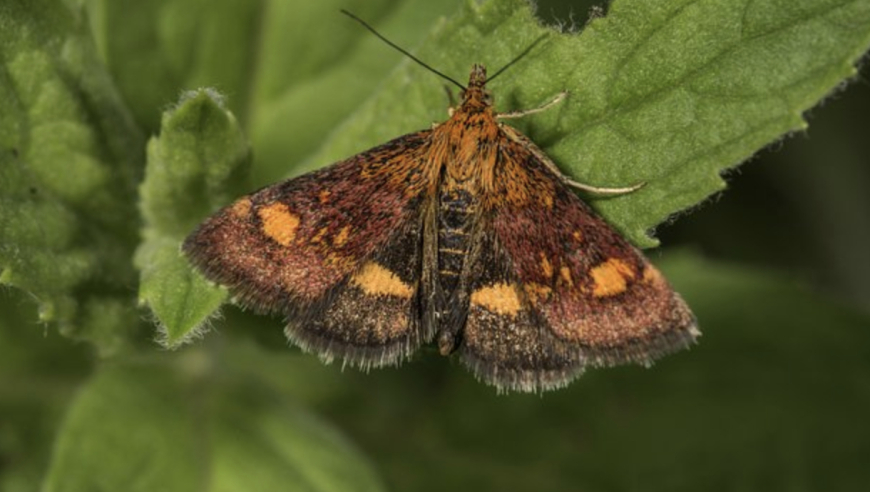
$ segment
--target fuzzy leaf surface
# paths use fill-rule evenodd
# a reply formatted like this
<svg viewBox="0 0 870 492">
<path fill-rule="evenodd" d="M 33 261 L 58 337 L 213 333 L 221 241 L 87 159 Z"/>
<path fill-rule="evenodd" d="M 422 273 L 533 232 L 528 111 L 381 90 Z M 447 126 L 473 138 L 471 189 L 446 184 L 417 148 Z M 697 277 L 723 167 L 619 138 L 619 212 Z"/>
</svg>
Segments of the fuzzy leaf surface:
<svg viewBox="0 0 870 492">
<path fill-rule="evenodd" d="M 152 138 L 148 145 L 148 160 L 145 179 L 140 187 L 141 210 L 145 220 L 144 239 L 136 254 L 136 265 L 140 270 L 139 303 L 150 307 L 160 326 L 162 343 L 171 347 L 188 340 L 202 332 L 211 316 L 226 298 L 226 290 L 209 283 L 197 272 L 190 269 L 180 250 L 181 243 L 202 216 L 209 213 L 245 189 L 250 159 L 250 148 L 235 119 L 226 108 L 222 97 L 210 89 L 187 93 L 177 105 L 165 112 L 160 136 Z"/>
<path fill-rule="evenodd" d="M 40 321 L 56 323 L 65 334 L 95 342 L 106 354 L 117 349 L 125 337 L 124 331 L 138 322 L 129 302 L 128 289 L 136 277 L 130 259 L 139 232 L 135 204 L 135 186 L 142 163 L 142 136 L 116 92 L 96 52 L 81 12 L 73 12 L 59 1 L 39 0 L 32 2 L 4 2 L 0 9 L 0 122 L 0 283 L 21 289 L 36 303 Z"/>
</svg>

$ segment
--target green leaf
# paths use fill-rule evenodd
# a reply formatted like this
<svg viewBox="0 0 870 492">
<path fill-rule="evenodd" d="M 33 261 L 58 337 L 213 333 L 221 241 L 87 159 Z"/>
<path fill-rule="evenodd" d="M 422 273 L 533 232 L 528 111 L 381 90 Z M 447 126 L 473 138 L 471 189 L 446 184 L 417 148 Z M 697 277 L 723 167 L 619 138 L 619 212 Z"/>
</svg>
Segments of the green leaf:
<svg viewBox="0 0 870 492">
<path fill-rule="evenodd" d="M 804 126 L 800 114 L 854 71 L 852 64 L 870 40 L 870 14 L 851 2 L 838 9 L 821 8 L 816 0 L 790 3 L 777 10 L 755 2 L 750 10 L 737 10 L 727 1 L 692 3 L 623 1 L 614 4 L 608 17 L 594 20 L 581 34 L 559 34 L 539 25 L 526 1 L 466 2 L 464 10 L 445 23 L 430 17 L 431 30 L 412 26 L 415 33 L 431 32 L 417 53 L 428 63 L 459 78 L 476 61 L 499 69 L 543 35 L 547 39 L 491 85 L 502 111 L 535 107 L 566 88 L 572 96 L 552 110 L 517 123 L 577 180 L 602 187 L 647 183 L 637 192 L 605 199 L 590 198 L 597 209 L 636 244 L 649 247 L 656 242 L 646 234 L 669 215 L 696 204 L 725 185 L 719 175 L 784 133 Z M 244 102 L 256 153 L 253 181 L 263 184 L 282 175 L 310 170 L 444 118 L 446 103 L 441 80 L 388 48 L 363 29 L 346 22 L 342 47 L 357 41 L 361 48 L 348 60 L 339 59 L 336 50 L 311 41 L 318 48 L 300 58 L 297 66 L 281 61 L 274 45 L 296 45 L 306 32 L 268 27 L 262 57 L 271 61 L 262 68 Z M 142 291 L 163 305 L 155 310 L 170 346 L 192 335 L 224 296 L 206 285 L 197 275 L 187 274 L 171 239 L 146 263 L 167 275 Z M 402 64 L 331 136 L 312 159 L 302 160 L 327 133 L 321 119 L 334 124 L 340 112 L 352 107 L 373 71 L 363 70 L 360 84 L 354 74 L 365 60 L 382 70 L 387 60 Z M 378 24 L 388 36 L 406 38 L 412 21 L 415 2 L 408 2 Z M 850 19 L 855 29 L 840 29 L 844 19 Z M 161 210 L 177 210 L 168 202 Z"/>
<path fill-rule="evenodd" d="M 58 438 L 53 459 L 43 488 L 47 492 L 95 490 L 154 491 L 231 491 L 235 490 L 372 491 L 384 490 L 378 478 L 354 448 L 334 429 L 314 417 L 274 390 L 248 381 L 216 378 L 214 363 L 203 351 L 188 351 L 182 357 L 160 358 L 134 365 L 104 365 L 83 389 L 71 408 Z"/>
<path fill-rule="evenodd" d="M 133 199 L 142 159 L 142 136 L 123 106 L 95 52 L 82 16 L 69 11 L 60 1 L 40 0 L 32 2 L 5 2 L 0 8 L 0 126 L 0 283 L 19 288 L 38 304 L 40 322 L 56 322 L 66 334 L 95 341 L 105 354 L 116 350 L 129 327 L 137 324 L 132 308 L 115 312 L 111 337 L 94 331 L 89 305 L 129 303 L 128 288 L 136 277 L 129 259 L 137 238 L 137 216 Z"/>
<path fill-rule="evenodd" d="M 343 385 L 344 391 L 316 404 L 369 451 L 394 490 L 436 491 L 461 489 L 486 490 L 622 490 L 669 491 L 727 490 L 859 490 L 870 478 L 864 457 L 870 453 L 870 427 L 865 425 L 870 399 L 870 317 L 796 284 L 794 279 L 731 264 L 717 264 L 683 253 L 658 263 L 696 312 L 703 335 L 694 348 L 661 360 L 653 368 L 631 367 L 591 370 L 568 388 L 541 396 L 520 394 L 498 395 L 492 388 L 481 385 L 458 363 L 446 368 L 444 359 L 433 351 L 396 370 L 382 370 L 364 374 L 295 360 L 276 375 L 304 373 L 310 387 Z"/>
<path fill-rule="evenodd" d="M 136 252 L 136 266 L 141 269 L 139 296 L 140 304 L 149 306 L 160 322 L 163 343 L 168 346 L 178 345 L 201 333 L 209 318 L 226 298 L 226 291 L 207 282 L 199 273 L 192 271 L 180 251 L 180 244 L 200 219 L 246 189 L 247 173 L 250 160 L 250 149 L 234 117 L 225 107 L 223 98 L 211 89 L 187 93 L 178 105 L 164 113 L 161 134 L 149 142 L 146 175 L 140 189 L 142 213 L 145 219 L 144 241 Z"/>
<path fill-rule="evenodd" d="M 580 34 L 559 34 L 539 25 L 525 0 L 467 2 L 463 12 L 437 27 L 432 36 L 416 54 L 431 65 L 460 80 L 473 62 L 485 63 L 492 71 L 506 64 L 544 34 L 548 39 L 491 84 L 498 110 L 507 111 L 536 107 L 566 89 L 571 97 L 554 109 L 515 123 L 575 180 L 598 186 L 624 186 L 647 183 L 640 191 L 608 199 L 589 197 L 595 207 L 634 243 L 646 247 L 657 244 L 647 232 L 676 212 L 692 206 L 724 187 L 720 173 L 748 158 L 765 145 L 806 126 L 800 115 L 855 72 L 854 64 L 870 45 L 870 7 L 867 2 L 844 0 L 757 1 L 747 4 L 728 0 L 680 1 L 621 0 L 613 3 L 607 16 L 591 21 Z M 441 80 L 407 60 L 402 68 L 387 78 L 375 95 L 340 128 L 303 170 L 312 169 L 444 118 L 446 106 Z M 385 46 L 379 56 L 393 56 Z"/>
</svg>

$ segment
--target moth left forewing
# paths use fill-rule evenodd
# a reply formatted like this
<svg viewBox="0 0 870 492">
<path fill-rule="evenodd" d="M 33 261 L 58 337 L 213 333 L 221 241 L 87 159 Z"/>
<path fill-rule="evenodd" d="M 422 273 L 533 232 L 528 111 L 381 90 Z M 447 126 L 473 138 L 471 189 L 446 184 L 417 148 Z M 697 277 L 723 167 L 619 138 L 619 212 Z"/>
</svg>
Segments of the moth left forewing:
<svg viewBox="0 0 870 492">
<path fill-rule="evenodd" d="M 209 218 L 185 240 L 184 251 L 209 279 L 226 285 L 241 306 L 263 312 L 283 314 L 287 321 L 286 333 L 293 342 L 327 360 L 338 358 L 363 368 L 397 363 L 431 337 L 431 330 L 420 321 L 421 267 L 423 253 L 422 218 L 432 201 L 424 191 L 430 178 L 421 158 L 427 151 L 428 131 L 405 136 L 318 171 L 262 189 L 238 200 Z"/>
</svg>

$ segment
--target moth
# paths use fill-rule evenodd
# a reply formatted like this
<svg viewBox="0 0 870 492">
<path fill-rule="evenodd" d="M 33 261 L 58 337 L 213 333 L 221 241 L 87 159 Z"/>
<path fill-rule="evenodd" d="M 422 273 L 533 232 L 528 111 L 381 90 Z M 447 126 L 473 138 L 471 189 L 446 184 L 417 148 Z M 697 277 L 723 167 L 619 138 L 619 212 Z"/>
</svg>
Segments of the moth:
<svg viewBox="0 0 870 492">
<path fill-rule="evenodd" d="M 691 345 L 700 334 L 691 311 L 658 270 L 634 247 L 581 200 L 572 187 L 594 192 L 630 192 L 636 188 L 608 189 L 579 184 L 565 177 L 539 147 L 501 119 L 527 115 L 551 105 L 521 113 L 496 113 L 484 65 L 473 65 L 467 86 L 461 86 L 461 101 L 445 122 L 398 138 L 314 172 L 260 189 L 239 199 L 203 222 L 183 243 L 183 252 L 206 277 L 227 287 L 241 305 L 263 313 L 279 313 L 286 318 L 286 334 L 292 342 L 328 362 L 337 359 L 362 369 L 400 364 L 426 343 L 435 343 L 441 355 L 455 355 L 479 380 L 503 390 L 534 392 L 563 387 L 589 367 L 634 363 L 647 365 L 659 357 Z"/>
</svg>

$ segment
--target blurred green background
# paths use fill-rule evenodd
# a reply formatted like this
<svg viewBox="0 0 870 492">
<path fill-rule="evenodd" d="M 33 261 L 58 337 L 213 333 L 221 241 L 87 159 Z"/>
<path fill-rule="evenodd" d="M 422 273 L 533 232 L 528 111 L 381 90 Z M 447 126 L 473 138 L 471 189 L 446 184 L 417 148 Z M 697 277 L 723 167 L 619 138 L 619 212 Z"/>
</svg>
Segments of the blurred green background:
<svg viewBox="0 0 870 492">
<path fill-rule="evenodd" d="M 97 490 L 129 480 L 127 490 L 190 490 L 179 484 L 240 491 L 262 479 L 264 467 L 286 471 L 275 487 L 290 490 L 443 490 L 865 490 L 870 484 L 870 331 L 870 165 L 870 89 L 865 72 L 808 113 L 809 131 L 784 138 L 728 174 L 729 189 L 657 228 L 664 247 L 649 252 L 696 312 L 704 335 L 696 348 L 665 359 L 650 370 L 631 367 L 592 371 L 565 390 L 543 395 L 500 395 L 476 382 L 462 367 L 429 351 L 402 367 L 366 373 L 321 364 L 314 358 L 286 348 L 279 320 L 225 309 L 225 321 L 195 345 L 167 354 L 151 342 L 150 324 L 142 320 L 141 351 L 125 360 L 100 361 L 87 344 L 74 342 L 37 323 L 31 300 L 16 290 L 0 292 L 0 490 Z M 583 24 L 593 2 L 538 1 L 538 15 L 546 22 Z M 138 101 L 158 100 L 169 105 L 186 84 L 146 98 L 126 92 L 138 74 L 110 56 L 109 68 L 126 98 Z M 161 107 L 132 107 L 146 134 L 156 133 Z M 113 29 L 96 29 L 99 45 L 111 56 L 114 39 L 99 39 Z M 93 12 L 102 12 L 99 2 L 89 2 Z"/>
</svg>

